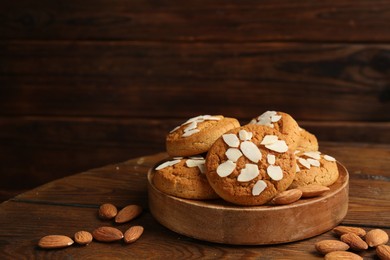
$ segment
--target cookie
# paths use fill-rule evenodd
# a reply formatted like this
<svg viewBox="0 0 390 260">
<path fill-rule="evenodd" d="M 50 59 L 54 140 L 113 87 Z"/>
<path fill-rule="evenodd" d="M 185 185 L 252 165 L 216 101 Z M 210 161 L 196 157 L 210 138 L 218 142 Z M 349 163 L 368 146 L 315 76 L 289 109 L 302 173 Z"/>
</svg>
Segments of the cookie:
<svg viewBox="0 0 390 260">
<path fill-rule="evenodd" d="M 311 151 L 307 152 L 296 152 L 296 172 L 295 179 L 289 188 L 295 188 L 299 186 L 305 186 L 311 184 L 318 184 L 324 186 L 329 186 L 336 182 L 339 176 L 339 172 L 335 158 L 328 155 L 322 154 L 318 151 Z"/>
<path fill-rule="evenodd" d="M 205 161 L 203 157 L 198 156 L 189 158 L 176 157 L 163 163 L 156 167 L 156 170 L 152 180 L 155 187 L 162 192 L 173 196 L 188 199 L 214 199 L 219 197 L 210 186 L 204 173 L 205 169 Z"/>
<path fill-rule="evenodd" d="M 225 132 L 240 126 L 240 125 L 237 119 L 225 117 L 220 115 L 216 116 L 202 115 L 190 119 L 181 125 L 172 130 L 167 136 L 166 141 L 166 150 L 170 156 L 188 156 L 200 154 L 207 152 L 213 143 Z"/>
<path fill-rule="evenodd" d="M 319 147 L 317 139 L 315 135 L 309 132 L 302 128 L 299 129 L 300 136 L 296 150 L 303 151 L 318 151 Z"/>
<path fill-rule="evenodd" d="M 277 193 L 285 190 L 289 187 L 293 180 L 295 175 L 296 162 L 294 154 L 288 147 L 284 138 L 285 136 L 275 129 L 265 126 L 253 124 L 234 129 L 222 135 L 213 145 L 207 154 L 206 161 L 206 176 L 211 186 L 220 197 L 229 202 L 240 205 L 261 205 L 266 203 L 272 199 Z"/>
<path fill-rule="evenodd" d="M 261 115 L 256 118 L 252 119 L 249 124 L 254 124 L 267 126 L 275 129 L 281 133 L 284 137 L 284 139 L 289 147 L 293 150 L 297 148 L 300 137 L 300 133 L 298 124 L 289 114 L 282 112 L 271 111 L 267 111 Z"/>
</svg>

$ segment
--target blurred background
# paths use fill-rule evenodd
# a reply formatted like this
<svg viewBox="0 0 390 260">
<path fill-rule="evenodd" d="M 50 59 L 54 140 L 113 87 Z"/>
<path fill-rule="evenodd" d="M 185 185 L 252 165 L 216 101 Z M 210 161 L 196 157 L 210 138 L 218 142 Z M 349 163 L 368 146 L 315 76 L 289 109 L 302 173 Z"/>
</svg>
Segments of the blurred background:
<svg viewBox="0 0 390 260">
<path fill-rule="evenodd" d="M 283 111 L 292 115 L 302 127 L 317 135 L 320 142 L 390 143 L 390 2 L 373 0 L 307 1 L 274 0 L 266 1 L 232 1 L 228 0 L 200 1 L 71 0 L 63 1 L 39 0 L 20 0 L 0 2 L 0 201 L 52 180 L 115 162 L 164 151 L 165 136 L 170 130 L 190 117 L 205 114 L 219 114 L 238 118 L 243 124 L 267 110 Z"/>
</svg>

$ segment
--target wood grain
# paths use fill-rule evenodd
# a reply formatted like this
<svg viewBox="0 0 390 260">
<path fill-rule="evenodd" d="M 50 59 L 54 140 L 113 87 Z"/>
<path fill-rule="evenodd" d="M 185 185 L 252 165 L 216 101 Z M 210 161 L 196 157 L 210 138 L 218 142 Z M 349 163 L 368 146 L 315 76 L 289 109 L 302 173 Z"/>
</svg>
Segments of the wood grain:
<svg viewBox="0 0 390 260">
<path fill-rule="evenodd" d="M 317 2 L 309 1 L 296 1 L 292 2 L 287 0 L 247 1 L 242 2 L 217 0 L 212 2 L 208 1 L 151 1 L 147 2 L 117 0 L 113 1 L 97 0 L 99 1 L 85 0 L 81 5 L 79 1 L 54 2 L 45 0 L 38 3 L 25 0 L 15 2 L 10 1 L 3 3 L 0 14 L 2 21 L 0 28 L 0 39 L 6 39 L 33 40 L 37 39 L 48 40 L 80 39 L 97 40 L 137 40 L 160 41 L 220 41 L 224 42 L 265 41 L 321 41 L 368 42 L 389 41 L 390 37 L 388 25 L 390 21 L 388 13 L 389 5 L 388 1 L 372 0 L 361 0 L 352 2 L 343 0 L 337 2 L 329 0 Z"/>
<path fill-rule="evenodd" d="M 58 42 L 54 43 L 40 42 L 11 42 L 0 44 L 0 108 L 3 115 L 73 116 L 116 117 L 187 117 L 194 114 L 217 114 L 234 115 L 240 118 L 249 118 L 270 109 L 288 112 L 298 120 L 333 121 L 390 121 L 390 89 L 388 68 L 390 49 L 389 45 L 266 43 L 214 44 L 210 43 L 188 44 L 136 42 Z"/>
</svg>

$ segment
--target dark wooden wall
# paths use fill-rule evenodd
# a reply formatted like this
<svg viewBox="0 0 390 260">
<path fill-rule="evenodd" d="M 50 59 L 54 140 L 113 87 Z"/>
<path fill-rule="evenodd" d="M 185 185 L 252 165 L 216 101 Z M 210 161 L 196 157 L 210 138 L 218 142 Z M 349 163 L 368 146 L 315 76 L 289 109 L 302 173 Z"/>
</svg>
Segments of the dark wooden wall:
<svg viewBox="0 0 390 260">
<path fill-rule="evenodd" d="M 164 150 L 164 138 L 167 132 L 186 118 L 201 114 L 220 114 L 238 118 L 243 123 L 267 110 L 278 110 L 287 112 L 294 116 L 302 126 L 316 134 L 321 142 L 329 141 L 390 143 L 390 2 L 377 0 L 303 1 L 276 0 L 236 1 L 224 0 L 202 1 L 70 0 L 62 1 L 40 0 L 0 1 L 0 190 L 7 196 L 57 178 L 107 164 Z"/>
</svg>

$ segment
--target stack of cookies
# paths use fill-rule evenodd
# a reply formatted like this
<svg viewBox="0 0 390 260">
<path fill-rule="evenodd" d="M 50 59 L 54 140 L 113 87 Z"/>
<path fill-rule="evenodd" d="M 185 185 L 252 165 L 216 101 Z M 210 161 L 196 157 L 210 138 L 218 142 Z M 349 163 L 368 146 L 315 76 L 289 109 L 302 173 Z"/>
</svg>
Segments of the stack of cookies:
<svg viewBox="0 0 390 260">
<path fill-rule="evenodd" d="M 318 152 L 318 142 L 314 135 L 299 127 L 296 121 L 287 113 L 272 111 L 267 111 L 242 127 L 237 119 L 220 116 L 202 115 L 190 119 L 174 129 L 166 137 L 166 148 L 170 158 L 156 167 L 153 182 L 154 186 L 162 192 L 176 197 L 201 200 L 221 198 L 226 201 L 239 205 L 252 206 L 270 203 L 276 197 L 287 190 L 313 185 L 324 187 L 332 185 L 339 177 L 336 161 L 333 157 Z"/>
</svg>

